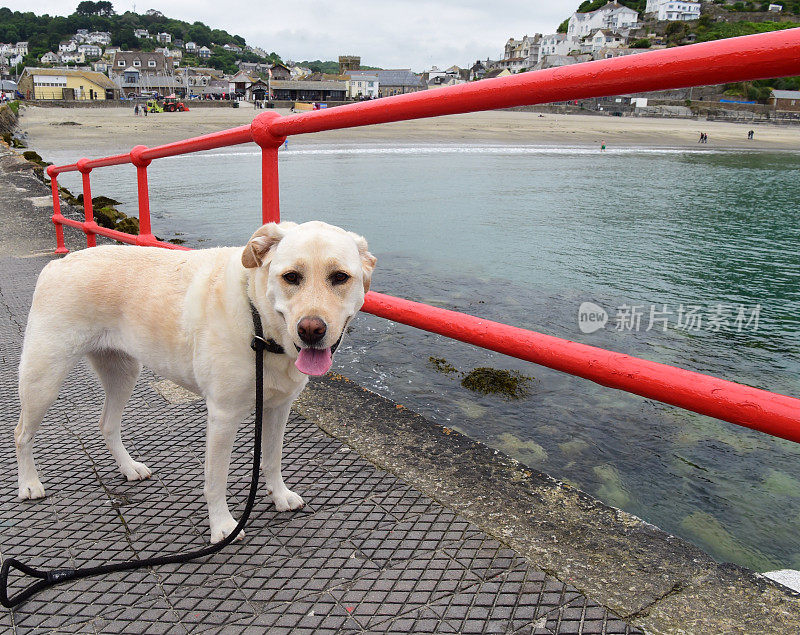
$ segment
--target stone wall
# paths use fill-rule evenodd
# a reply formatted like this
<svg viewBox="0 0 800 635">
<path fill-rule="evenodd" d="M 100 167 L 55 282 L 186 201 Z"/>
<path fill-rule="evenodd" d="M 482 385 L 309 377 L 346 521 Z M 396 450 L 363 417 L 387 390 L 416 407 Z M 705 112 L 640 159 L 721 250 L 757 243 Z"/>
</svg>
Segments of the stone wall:
<svg viewBox="0 0 800 635">
<path fill-rule="evenodd" d="M 0 134 L 12 134 L 17 126 L 17 116 L 6 103 L 0 106 Z"/>
</svg>

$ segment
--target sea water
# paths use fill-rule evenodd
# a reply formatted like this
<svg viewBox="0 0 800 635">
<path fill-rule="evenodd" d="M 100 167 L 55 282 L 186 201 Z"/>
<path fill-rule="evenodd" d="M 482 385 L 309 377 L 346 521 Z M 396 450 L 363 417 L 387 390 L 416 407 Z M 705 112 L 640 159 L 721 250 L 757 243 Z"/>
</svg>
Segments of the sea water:
<svg viewBox="0 0 800 635">
<path fill-rule="evenodd" d="M 379 263 L 372 283 L 375 290 L 795 396 L 800 396 L 800 154 L 690 149 L 599 148 L 477 144 L 385 145 L 291 144 L 280 151 L 281 209 L 284 220 L 325 220 L 365 235 Z M 445 424 L 701 546 L 715 557 L 761 570 L 800 568 L 800 446 L 785 441 L 367 315 L 359 315 L 336 357 L 334 369 L 439 423 Z M 149 168 L 153 231 L 162 238 L 178 238 L 195 247 L 243 244 L 260 222 L 260 156 L 252 145 L 156 161 Z M 460 373 L 438 373 L 429 358 L 444 358 L 463 374 L 482 366 L 517 371 L 532 378 L 527 396 L 519 400 L 475 394 L 460 386 Z M 122 200 L 121 211 L 136 212 L 134 168 L 123 166 L 93 172 L 93 192 Z M 80 192 L 75 175 L 62 175 L 60 182 Z M 71 162 L 75 156 L 47 156 L 47 160 Z"/>
</svg>

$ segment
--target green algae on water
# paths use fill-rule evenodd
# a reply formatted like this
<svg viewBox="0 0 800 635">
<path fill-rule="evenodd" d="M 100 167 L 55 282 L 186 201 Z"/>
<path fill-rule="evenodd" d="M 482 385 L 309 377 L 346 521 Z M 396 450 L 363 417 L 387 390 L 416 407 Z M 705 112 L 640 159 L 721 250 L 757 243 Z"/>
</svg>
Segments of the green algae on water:
<svg viewBox="0 0 800 635">
<path fill-rule="evenodd" d="M 472 391 L 487 395 L 492 394 L 499 394 L 515 400 L 527 396 L 529 392 L 529 385 L 532 378 L 523 375 L 517 371 L 500 370 L 488 367 L 479 367 L 464 376 L 461 382 L 462 386 Z"/>
<path fill-rule="evenodd" d="M 439 358 L 430 356 L 428 359 L 429 364 L 433 366 L 436 371 L 445 374 L 449 374 L 457 372 L 457 369 L 443 358 Z"/>
<path fill-rule="evenodd" d="M 478 367 L 467 373 L 461 372 L 445 359 L 431 356 L 428 360 L 429 364 L 438 372 L 449 375 L 457 373 L 462 376 L 461 385 L 467 389 L 484 395 L 495 394 L 503 395 L 510 399 L 519 399 L 529 394 L 529 387 L 532 377 L 527 377 L 516 371 L 501 370 L 488 367 Z"/>
</svg>

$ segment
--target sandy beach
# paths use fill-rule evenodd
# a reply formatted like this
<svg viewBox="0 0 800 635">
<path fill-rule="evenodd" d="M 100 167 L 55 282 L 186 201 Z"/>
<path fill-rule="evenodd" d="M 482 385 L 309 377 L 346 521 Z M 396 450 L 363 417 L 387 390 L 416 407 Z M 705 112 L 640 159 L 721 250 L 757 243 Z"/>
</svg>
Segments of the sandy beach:
<svg viewBox="0 0 800 635">
<path fill-rule="evenodd" d="M 710 140 L 704 149 L 800 150 L 800 126 L 782 126 L 674 119 L 545 114 L 526 112 L 491 111 L 353 128 L 294 137 L 289 144 L 355 144 L 458 143 L 502 143 L 569 146 L 599 146 L 603 141 L 608 148 L 652 147 L 697 148 L 700 133 L 705 132 Z M 166 113 L 135 117 L 132 108 L 52 108 L 28 107 L 21 110 L 20 130 L 27 132 L 29 146 L 44 156 L 74 150 L 75 158 L 122 153 L 139 144 L 153 146 L 246 124 L 262 111 L 254 110 L 248 103 L 239 108 L 196 108 L 184 113 Z M 750 142 L 746 137 L 752 127 L 756 138 Z M 288 110 L 278 110 L 281 115 L 292 115 Z"/>
</svg>

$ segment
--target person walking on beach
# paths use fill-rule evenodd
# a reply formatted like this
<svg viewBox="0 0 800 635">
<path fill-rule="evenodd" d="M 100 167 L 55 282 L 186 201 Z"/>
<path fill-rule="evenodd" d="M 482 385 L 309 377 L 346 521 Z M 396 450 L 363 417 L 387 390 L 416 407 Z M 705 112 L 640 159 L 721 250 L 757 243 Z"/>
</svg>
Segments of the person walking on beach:
<svg viewBox="0 0 800 635">
<path fill-rule="evenodd" d="M 754 138 L 754 131 L 752 130 L 751 129 L 748 133 L 748 140 L 753 140 Z"/>
<path fill-rule="evenodd" d="M 139 106 L 137 103 L 134 108 L 134 112 L 135 116 L 139 116 Z"/>
<path fill-rule="evenodd" d="M 603 141 L 601 141 L 601 152 L 604 152 L 606 148 L 605 142 Z"/>
<path fill-rule="evenodd" d="M 145 117 L 147 117 L 148 111 L 148 107 L 145 103 L 142 107 L 143 111 Z"/>
</svg>

